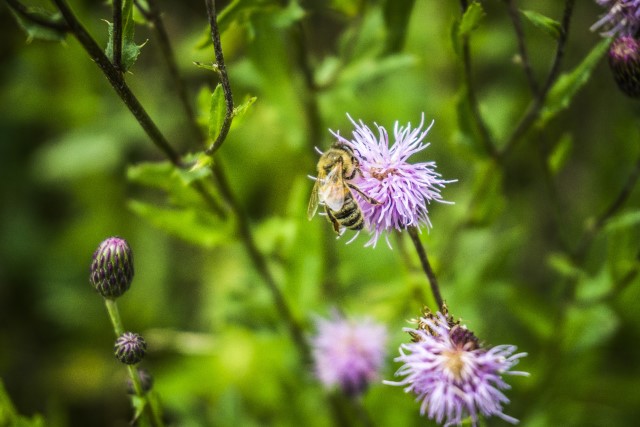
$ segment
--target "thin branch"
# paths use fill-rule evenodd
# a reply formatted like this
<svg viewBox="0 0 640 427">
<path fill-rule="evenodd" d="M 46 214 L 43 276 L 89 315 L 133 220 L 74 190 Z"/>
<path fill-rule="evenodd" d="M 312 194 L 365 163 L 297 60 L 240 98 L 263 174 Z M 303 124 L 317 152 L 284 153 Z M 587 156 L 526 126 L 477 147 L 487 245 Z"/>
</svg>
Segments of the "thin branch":
<svg viewBox="0 0 640 427">
<path fill-rule="evenodd" d="M 468 35 L 464 35 L 462 39 L 463 78 L 465 83 L 466 89 L 467 101 L 471 110 L 472 117 L 479 132 L 481 142 L 486 152 L 493 158 L 499 160 L 499 152 L 480 111 L 475 85 L 472 77 L 470 44 Z M 466 12 L 468 5 L 467 0 L 461 0 L 462 15 Z"/>
<path fill-rule="evenodd" d="M 631 194 L 640 177 L 640 156 L 637 160 L 634 168 L 629 175 L 624 185 L 616 197 L 607 208 L 600 215 L 595 221 L 591 227 L 589 227 L 583 236 L 573 256 L 573 260 L 581 261 L 584 257 L 592 241 L 598 233 L 614 215 L 620 210 Z"/>
<path fill-rule="evenodd" d="M 539 91 L 539 87 L 537 82 L 533 73 L 524 38 L 524 34 L 519 13 L 514 0 L 504 0 L 507 5 L 507 9 L 515 31 L 518 44 L 518 49 L 520 58 L 530 90 L 534 96 L 537 96 Z"/>
<path fill-rule="evenodd" d="M 560 68 L 564 55 L 566 43 L 569 31 L 570 21 L 572 14 L 575 0 L 566 0 L 561 26 L 556 48 L 556 53 L 552 65 L 542 88 L 532 102 L 499 154 L 500 158 L 505 158 L 511 151 L 520 139 L 530 128 L 538 118 L 547 96 L 552 86 L 558 77 L 560 72 Z"/>
<path fill-rule="evenodd" d="M 103 51 L 91 36 L 77 19 L 64 0 L 51 0 L 58 8 L 66 22 L 71 32 L 82 45 L 92 59 L 102 71 L 109 82 L 121 99 L 129 109 L 152 141 L 167 157 L 174 165 L 179 166 L 181 165 L 180 155 L 173 149 L 132 92 L 124 80 L 122 75 L 109 60 Z"/>
<path fill-rule="evenodd" d="M 41 26 L 57 31 L 64 32 L 70 31 L 69 27 L 64 22 L 60 22 L 53 19 L 48 19 L 31 11 L 28 7 L 16 0 L 5 0 L 8 6 L 15 12 L 23 18 Z"/>
<path fill-rule="evenodd" d="M 444 305 L 440 291 L 438 282 L 434 272 L 430 264 L 425 250 L 419 237 L 417 227 L 408 227 L 407 231 L 410 236 L 418 254 L 422 267 L 429 281 L 432 293 L 440 311 L 442 310 Z"/>
<path fill-rule="evenodd" d="M 113 64 L 115 68 L 121 72 L 123 71 L 122 62 L 122 44 L 123 40 L 122 27 L 122 0 L 113 0 Z"/>
<path fill-rule="evenodd" d="M 226 106 L 226 110 L 224 120 L 219 133 L 216 139 L 213 143 L 205 152 L 211 156 L 217 151 L 225 140 L 231 125 L 233 118 L 233 114 L 234 106 L 231 88 L 227 73 L 222 50 L 214 0 L 205 0 L 213 44 L 218 71 L 224 95 Z"/>
<path fill-rule="evenodd" d="M 159 46 L 169 71 L 169 73 L 175 87 L 183 109 L 186 116 L 188 125 L 194 137 L 204 141 L 205 136 L 197 123 L 195 112 L 189 97 L 185 82 L 181 76 L 179 71 L 172 46 L 159 8 L 156 0 L 147 0 L 148 6 L 148 10 L 143 7 L 139 0 L 135 0 L 135 4 L 148 21 L 152 23 L 156 33 Z"/>
</svg>

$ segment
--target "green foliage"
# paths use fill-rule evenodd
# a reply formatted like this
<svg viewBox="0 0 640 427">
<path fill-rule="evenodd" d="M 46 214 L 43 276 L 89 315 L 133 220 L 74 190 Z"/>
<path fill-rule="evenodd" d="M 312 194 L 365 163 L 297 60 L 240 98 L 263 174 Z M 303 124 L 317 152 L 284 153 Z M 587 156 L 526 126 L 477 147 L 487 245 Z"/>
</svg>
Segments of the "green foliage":
<svg viewBox="0 0 640 427">
<path fill-rule="evenodd" d="M 534 25 L 552 38 L 557 39 L 560 37 L 562 29 L 560 23 L 554 20 L 535 11 L 529 10 L 521 10 L 520 12 Z"/>
<path fill-rule="evenodd" d="M 131 68 L 138 58 L 142 48 L 146 42 L 138 46 L 134 40 L 135 21 L 133 11 L 134 0 L 122 0 L 122 37 L 121 58 L 122 70 L 127 71 Z M 114 24 L 108 21 L 108 40 L 105 52 L 108 58 L 113 62 L 114 48 Z"/>
<path fill-rule="evenodd" d="M 539 120 L 538 126 L 542 127 L 549 120 L 555 116 L 559 112 L 569 107 L 571 101 L 578 92 L 587 82 L 593 70 L 599 62 L 606 52 L 610 43 L 610 39 L 604 39 L 597 44 L 578 66 L 575 67 L 571 72 L 561 75 L 549 92 Z"/>
<path fill-rule="evenodd" d="M 325 217 L 305 217 L 319 154 L 335 140 L 329 128 L 350 139 L 353 129 L 346 116 L 386 127 L 392 140 L 394 122 L 416 124 L 422 114 L 436 122 L 424 141 L 430 147 L 411 156 L 409 162 L 436 162 L 443 179 L 458 180 L 441 190 L 447 202 L 428 204 L 431 228 L 420 235 L 450 311 L 488 345 L 513 344 L 528 354 L 517 367 L 532 376 L 508 378 L 506 413 L 528 426 L 632 425 L 636 420 L 640 369 L 631 362 L 640 347 L 640 194 L 633 178 L 638 155 L 637 106 L 618 91 L 603 58 L 610 42 L 587 30 L 603 11 L 594 4 L 575 8 L 558 73 L 543 103 L 529 84 L 505 2 L 471 2 L 463 15 L 458 2 L 332 0 L 328 2 L 232 0 L 217 13 L 234 101 L 232 128 L 214 159 L 203 151 L 218 137 L 227 110 L 203 3 L 158 2 L 188 103 L 184 106 L 154 25 L 128 0 L 123 3 L 123 64 L 136 72 L 123 74 L 126 83 L 179 157 L 180 167 L 164 158 L 74 37 L 60 44 L 64 35 L 19 17 L 31 43 L 26 45 L 18 27 L 6 32 L 3 77 L 0 86 L 0 159 L 2 206 L 0 210 L 0 314 L 2 318 L 0 374 L 8 389 L 0 388 L 0 425 L 126 425 L 143 412 L 143 400 L 125 398 L 125 374 L 111 355 L 113 335 L 100 297 L 87 284 L 88 268 L 97 243 L 114 234 L 130 241 L 136 265 L 133 285 L 118 302 L 125 328 L 141 332 L 150 348 L 142 365 L 155 377 L 148 403 L 161 407 L 172 424 L 236 426 L 366 425 L 359 416 L 366 413 L 378 427 L 428 425 L 412 395 L 381 383 L 394 378 L 399 345 L 410 338 L 403 330 L 425 305 L 436 306 L 414 248 L 406 233 L 390 234 L 391 250 L 382 239 L 375 249 L 365 248 L 366 230 L 350 244 L 351 230 L 338 239 Z M 349 317 L 370 317 L 390 328 L 385 369 L 358 402 L 322 388 L 292 338 L 279 304 L 286 304 L 306 340 L 315 333 L 314 319 L 337 309 Z M 562 29 L 550 16 L 562 16 L 564 2 L 541 0 L 524 13 L 525 39 L 533 78 L 541 90 L 554 61 Z M 97 42 L 113 52 L 112 23 L 107 41 L 102 20 L 112 18 L 106 3 L 77 1 L 73 11 Z M 484 122 L 499 153 L 532 108 L 532 124 L 514 139 L 511 152 L 493 158 L 479 137 L 477 121 Z M 471 81 L 466 80 L 460 53 L 463 40 L 469 43 Z M 149 39 L 149 51 L 141 55 L 135 37 Z M 58 14 L 28 9 L 57 23 Z M 502 419 L 488 419 L 482 425 L 503 425 Z M 137 424 L 150 424 L 144 415 Z"/>
<path fill-rule="evenodd" d="M 64 41 L 66 37 L 66 31 L 53 28 L 23 17 L 21 14 L 11 8 L 9 9 L 20 26 L 27 33 L 27 43 L 30 43 L 34 40 L 39 40 L 59 42 Z M 27 13 L 48 22 L 55 24 L 62 25 L 63 21 L 60 14 L 46 9 L 34 7 L 27 8 Z"/>
</svg>

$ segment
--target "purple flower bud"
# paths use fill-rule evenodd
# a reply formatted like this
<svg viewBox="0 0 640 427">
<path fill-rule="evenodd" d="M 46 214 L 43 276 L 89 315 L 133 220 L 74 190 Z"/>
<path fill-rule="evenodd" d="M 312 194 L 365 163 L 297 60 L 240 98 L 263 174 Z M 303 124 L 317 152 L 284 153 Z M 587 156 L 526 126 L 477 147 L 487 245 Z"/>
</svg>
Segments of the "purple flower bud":
<svg viewBox="0 0 640 427">
<path fill-rule="evenodd" d="M 114 347 L 114 352 L 117 359 L 121 362 L 125 364 L 131 365 L 139 363 L 145 357 L 147 345 L 145 341 L 141 335 L 131 332 L 124 332 L 116 341 Z"/>
<path fill-rule="evenodd" d="M 90 271 L 90 282 L 95 289 L 105 298 L 116 298 L 120 296 L 129 289 L 134 275 L 133 258 L 132 252 L 126 240 L 116 237 L 112 237 L 103 241 L 96 250 L 93 255 Z"/>
<path fill-rule="evenodd" d="M 614 40 L 610 46 L 608 54 L 610 67 L 613 73 L 614 78 L 621 91 L 632 98 L 636 98 L 640 97 L 640 42 L 633 37 L 629 36 L 623 36 Z"/>
</svg>

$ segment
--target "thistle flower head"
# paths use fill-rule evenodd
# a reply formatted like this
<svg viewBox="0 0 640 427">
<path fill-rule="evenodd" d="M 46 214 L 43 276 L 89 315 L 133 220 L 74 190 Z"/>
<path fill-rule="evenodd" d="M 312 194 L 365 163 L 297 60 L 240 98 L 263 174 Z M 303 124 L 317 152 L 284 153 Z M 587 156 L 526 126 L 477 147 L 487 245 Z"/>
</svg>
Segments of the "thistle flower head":
<svg viewBox="0 0 640 427">
<path fill-rule="evenodd" d="M 142 336 L 136 333 L 130 332 L 125 332 L 119 337 L 117 339 L 114 346 L 114 353 L 117 359 L 122 363 L 132 365 L 140 362 L 145 357 L 147 346 L 146 342 Z"/>
<path fill-rule="evenodd" d="M 529 375 L 524 372 L 510 371 L 526 353 L 513 354 L 517 347 L 509 345 L 502 345 L 490 348 L 483 347 L 473 333 L 448 316 L 438 313 L 420 319 L 417 329 L 405 329 L 413 336 L 413 342 L 401 345 L 399 357 L 394 360 L 403 363 L 402 367 L 396 372 L 396 376 L 405 376 L 399 382 L 383 381 L 390 385 L 403 386 L 405 391 L 414 393 L 421 402 L 420 412 L 439 423 L 448 426 L 461 426 L 464 419 L 470 417 L 472 425 L 477 425 L 479 415 L 500 417 L 506 421 L 515 424 L 518 420 L 503 413 L 503 405 L 510 402 L 501 390 L 511 388 L 502 378 L 502 374 L 519 375 Z"/>
<path fill-rule="evenodd" d="M 423 130 L 424 114 L 418 127 L 412 128 L 410 122 L 405 128 L 396 121 L 393 131 L 393 140 L 390 146 L 388 131 L 377 123 L 378 136 L 366 125 L 361 121 L 357 122 L 348 116 L 355 127 L 352 140 L 347 140 L 337 132 L 331 132 L 339 141 L 352 147 L 359 160 L 361 175 L 356 175 L 352 182 L 365 194 L 376 200 L 379 204 L 368 203 L 357 191 L 352 192 L 361 207 L 366 224 L 372 236 L 365 246 L 375 246 L 380 236 L 384 235 L 389 246 L 388 234 L 395 229 L 402 230 L 408 227 L 432 226 L 428 214 L 428 205 L 431 201 L 444 202 L 439 191 L 450 181 L 443 180 L 435 170 L 436 162 L 408 163 L 409 157 L 430 145 L 422 142 L 433 124 Z"/>
<path fill-rule="evenodd" d="M 610 45 L 608 54 L 609 64 L 616 82 L 621 91 L 627 95 L 634 98 L 640 97 L 640 41 L 631 36 L 622 36 L 614 40 Z"/>
<path fill-rule="evenodd" d="M 600 31 L 602 36 L 609 37 L 616 35 L 627 36 L 635 36 L 640 28 L 640 0 L 596 0 L 598 4 L 608 9 L 608 12 L 603 15 L 596 23 L 591 26 L 591 31 Z"/>
<path fill-rule="evenodd" d="M 129 289 L 134 276 L 133 257 L 132 252 L 126 240 L 116 237 L 111 237 L 104 240 L 99 246 L 94 253 L 90 269 L 90 282 L 95 289 L 105 298 L 116 298 L 120 296 Z"/>
<path fill-rule="evenodd" d="M 316 376 L 325 387 L 329 389 L 338 386 L 348 395 L 358 395 L 365 391 L 371 381 L 377 378 L 384 359 L 387 334 L 385 327 L 374 322 L 370 319 L 357 319 L 347 320 L 335 313 L 332 319 L 317 319 L 317 333 L 312 339 L 312 354 Z"/>
</svg>

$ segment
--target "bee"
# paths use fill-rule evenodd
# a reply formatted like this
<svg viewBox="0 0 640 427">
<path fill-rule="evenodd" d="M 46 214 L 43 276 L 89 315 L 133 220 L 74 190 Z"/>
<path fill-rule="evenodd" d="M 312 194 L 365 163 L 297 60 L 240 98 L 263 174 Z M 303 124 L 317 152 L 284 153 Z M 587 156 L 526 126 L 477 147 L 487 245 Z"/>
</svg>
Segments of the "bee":
<svg viewBox="0 0 640 427">
<path fill-rule="evenodd" d="M 364 222 L 361 210 L 351 191 L 356 190 L 369 204 L 381 204 L 367 195 L 349 181 L 357 175 L 363 176 L 359 166 L 359 162 L 350 146 L 344 143 L 336 142 L 320 158 L 317 165 L 318 175 L 312 191 L 308 207 L 308 218 L 312 219 L 316 212 L 319 204 L 323 204 L 326 214 L 336 233 L 340 233 L 341 226 L 355 231 L 363 229 Z"/>
</svg>

